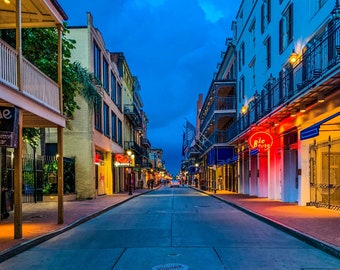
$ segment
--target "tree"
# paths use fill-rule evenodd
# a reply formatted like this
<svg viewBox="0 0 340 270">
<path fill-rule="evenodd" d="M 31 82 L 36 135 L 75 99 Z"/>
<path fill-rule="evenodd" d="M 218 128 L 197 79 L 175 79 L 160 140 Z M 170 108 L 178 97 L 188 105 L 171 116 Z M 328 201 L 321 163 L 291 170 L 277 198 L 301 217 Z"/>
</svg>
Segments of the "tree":
<svg viewBox="0 0 340 270">
<path fill-rule="evenodd" d="M 101 92 L 97 90 L 102 88 L 97 85 L 101 85 L 100 81 L 91 73 L 81 66 L 79 62 L 71 62 L 71 55 L 72 51 L 75 47 L 76 41 L 66 37 L 69 31 L 65 23 L 62 35 L 62 77 L 63 99 L 63 109 L 64 115 L 68 118 L 73 118 L 74 113 L 79 107 L 75 99 L 78 94 L 82 95 L 89 104 L 92 105 L 101 99 Z M 58 82 L 58 33 L 56 28 L 31 28 L 22 30 L 22 38 L 23 42 L 22 49 L 24 57 L 37 67 L 54 81 Z M 0 30 L 0 37 L 15 48 L 15 30 Z M 31 131 L 26 131 L 26 142 L 31 143 L 35 141 L 37 129 Z M 34 137 L 29 139 L 30 134 Z M 41 130 L 39 134 L 44 133 Z"/>
</svg>

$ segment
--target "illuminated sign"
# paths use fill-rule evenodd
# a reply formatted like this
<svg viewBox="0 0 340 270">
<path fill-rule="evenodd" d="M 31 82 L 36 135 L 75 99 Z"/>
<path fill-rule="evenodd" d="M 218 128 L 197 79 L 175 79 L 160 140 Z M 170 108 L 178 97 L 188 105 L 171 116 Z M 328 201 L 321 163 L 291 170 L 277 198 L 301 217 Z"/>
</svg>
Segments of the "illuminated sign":
<svg viewBox="0 0 340 270">
<path fill-rule="evenodd" d="M 0 106 L 0 147 L 12 147 L 16 148 L 17 147 L 18 125 L 18 118 L 19 112 L 17 108 L 11 107 L 4 107 Z"/>
<path fill-rule="evenodd" d="M 94 161 L 96 165 L 104 165 L 104 157 L 103 153 L 97 150 L 96 149 L 95 158 L 94 156 Z"/>
<path fill-rule="evenodd" d="M 114 163 L 115 167 L 135 167 L 134 156 L 130 156 L 126 154 L 116 154 L 114 158 Z"/>
<path fill-rule="evenodd" d="M 260 151 L 266 151 L 270 149 L 273 143 L 273 139 L 271 135 L 269 133 L 265 132 L 255 132 L 249 139 L 249 145 L 252 149 L 256 148 Z"/>
</svg>

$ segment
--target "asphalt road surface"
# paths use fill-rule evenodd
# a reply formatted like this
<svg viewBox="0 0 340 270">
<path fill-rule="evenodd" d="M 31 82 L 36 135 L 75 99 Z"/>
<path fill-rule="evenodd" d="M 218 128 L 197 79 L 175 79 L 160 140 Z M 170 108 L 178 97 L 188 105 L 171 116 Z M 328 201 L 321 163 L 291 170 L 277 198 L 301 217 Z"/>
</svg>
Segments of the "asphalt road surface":
<svg viewBox="0 0 340 270">
<path fill-rule="evenodd" d="M 283 232 L 244 213 L 221 201 L 186 187 L 175 188 L 163 187 L 156 190 L 128 201 L 99 216 L 6 261 L 0 264 L 0 269 L 14 269 L 18 270 L 33 269 L 63 270 L 70 269 L 83 270 L 87 269 L 142 270 L 179 270 L 183 269 L 198 270 L 296 270 L 327 270 L 340 269 L 340 260 L 325 253 Z"/>
</svg>

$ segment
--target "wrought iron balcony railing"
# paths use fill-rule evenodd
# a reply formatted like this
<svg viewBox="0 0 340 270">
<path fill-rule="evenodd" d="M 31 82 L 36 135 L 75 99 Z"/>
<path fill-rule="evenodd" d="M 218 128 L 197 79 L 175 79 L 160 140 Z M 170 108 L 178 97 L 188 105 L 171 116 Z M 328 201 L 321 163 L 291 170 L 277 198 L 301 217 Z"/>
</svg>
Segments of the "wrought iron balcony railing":
<svg viewBox="0 0 340 270">
<path fill-rule="evenodd" d="M 207 127 L 215 114 L 221 114 L 225 115 L 229 114 L 231 115 L 236 113 L 236 97 L 230 96 L 226 97 L 215 97 L 212 102 L 212 103 L 207 112 L 207 113 L 201 115 L 201 131 L 204 131 Z"/>
<path fill-rule="evenodd" d="M 142 120 L 141 113 L 134 104 L 125 104 L 124 107 L 124 113 L 134 124 L 136 128 L 142 128 Z"/>
<path fill-rule="evenodd" d="M 340 62 L 340 23 L 335 24 L 326 31 L 312 40 L 305 46 L 305 51 L 300 57 L 294 65 L 285 67 L 282 71 L 277 79 L 269 78 L 267 83 L 262 90 L 249 105 L 247 112 L 239 117 L 227 130 L 226 141 L 232 140 L 238 136 L 252 125 L 271 114 L 279 110 L 285 106 L 293 103 L 298 99 L 311 92 L 314 88 L 322 83 L 331 75 L 339 72 Z M 286 112 L 285 117 L 289 116 L 289 112 Z"/>
<path fill-rule="evenodd" d="M 147 157 L 147 151 L 137 144 L 136 142 L 132 141 L 125 141 L 124 144 L 124 150 L 130 150 L 134 152 L 135 154 L 139 154 L 139 155 Z"/>
</svg>

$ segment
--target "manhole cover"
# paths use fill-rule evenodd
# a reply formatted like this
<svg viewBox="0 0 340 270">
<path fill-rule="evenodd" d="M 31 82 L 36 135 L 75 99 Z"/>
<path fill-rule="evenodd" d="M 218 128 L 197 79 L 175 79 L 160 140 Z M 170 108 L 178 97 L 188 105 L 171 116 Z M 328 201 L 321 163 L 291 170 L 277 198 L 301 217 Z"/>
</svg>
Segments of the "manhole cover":
<svg viewBox="0 0 340 270">
<path fill-rule="evenodd" d="M 168 264 L 155 266 L 151 269 L 154 270 L 185 270 L 189 269 L 189 267 L 185 265 L 181 264 L 177 264 L 177 263 L 175 264 Z"/>
</svg>

